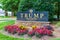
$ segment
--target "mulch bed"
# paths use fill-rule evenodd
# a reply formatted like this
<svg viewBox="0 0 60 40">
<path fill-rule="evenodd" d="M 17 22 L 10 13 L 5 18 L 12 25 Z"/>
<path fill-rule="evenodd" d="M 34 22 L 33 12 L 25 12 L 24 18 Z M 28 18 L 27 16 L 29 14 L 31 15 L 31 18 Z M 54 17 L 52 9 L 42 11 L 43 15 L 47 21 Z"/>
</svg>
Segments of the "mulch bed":
<svg viewBox="0 0 60 40">
<path fill-rule="evenodd" d="M 3 30 L 0 30 L 0 34 L 1 32 L 2 34 L 7 36 L 11 36 L 15 38 L 23 38 L 27 39 L 28 38 L 32 38 L 32 40 L 48 40 L 52 38 L 56 38 L 54 36 L 52 37 L 48 36 L 44 36 L 40 38 L 35 37 L 37 36 L 29 37 L 27 34 L 23 36 L 20 36 L 16 34 L 13 35 Z"/>
<path fill-rule="evenodd" d="M 32 38 L 32 40 L 48 40 L 54 38 L 60 38 L 60 32 L 59 28 L 55 28 L 55 30 L 53 34 L 55 36 L 52 37 L 48 36 L 44 36 L 40 38 L 35 37 L 37 36 L 29 37 L 27 34 L 23 36 L 20 36 L 16 34 L 13 35 L 3 30 L 0 30 L 0 34 L 1 32 L 2 34 L 7 36 L 11 36 L 15 38 Z"/>
</svg>

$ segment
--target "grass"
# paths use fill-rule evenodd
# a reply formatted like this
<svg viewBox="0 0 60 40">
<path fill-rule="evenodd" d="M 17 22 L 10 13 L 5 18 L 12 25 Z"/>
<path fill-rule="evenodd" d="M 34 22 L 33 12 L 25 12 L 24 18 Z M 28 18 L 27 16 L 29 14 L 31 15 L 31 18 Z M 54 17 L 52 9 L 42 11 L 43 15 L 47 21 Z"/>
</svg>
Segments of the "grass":
<svg viewBox="0 0 60 40">
<path fill-rule="evenodd" d="M 0 33 L 0 40 L 25 40 L 22 38 L 15 38 L 4 35 Z"/>
<path fill-rule="evenodd" d="M 60 27 L 60 21 L 58 21 L 56 25 L 56 26 Z"/>
<path fill-rule="evenodd" d="M 49 39 L 52 40 L 60 40 L 60 38 L 52 38 L 54 39 Z"/>
<path fill-rule="evenodd" d="M 9 16 L 0 16 L 0 18 L 9 18 Z"/>
<path fill-rule="evenodd" d="M 12 38 L 14 37 L 4 35 L 0 33 L 0 40 L 32 40 L 29 38 L 26 39 L 22 37 L 18 38 Z M 12 25 L 16 22 L 13 20 L 9 21 L 0 23 L 0 29 L 1 31 L 4 27 L 4 26 L 8 25 Z"/>
<path fill-rule="evenodd" d="M 9 36 L 4 35 L 0 33 L 0 40 L 32 40 L 29 38 L 26 39 L 22 37 L 20 38 L 16 38 Z"/>
<path fill-rule="evenodd" d="M 0 18 L 12 18 L 12 16 L 0 16 Z M 16 16 L 13 16 L 13 18 L 16 18 Z"/>
<path fill-rule="evenodd" d="M 13 20 L 9 21 L 0 23 L 0 30 L 4 28 L 4 26 L 8 25 L 12 25 L 16 22 Z"/>
<path fill-rule="evenodd" d="M 60 28 L 60 21 L 53 21 L 52 23 L 58 28 L 59 26 Z"/>
</svg>

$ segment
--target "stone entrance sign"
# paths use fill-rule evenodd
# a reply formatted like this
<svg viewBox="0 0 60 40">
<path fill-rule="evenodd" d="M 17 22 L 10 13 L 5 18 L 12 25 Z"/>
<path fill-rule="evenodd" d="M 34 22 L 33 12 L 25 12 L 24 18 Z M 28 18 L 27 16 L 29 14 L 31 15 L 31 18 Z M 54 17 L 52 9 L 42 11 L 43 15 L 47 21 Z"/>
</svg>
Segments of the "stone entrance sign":
<svg viewBox="0 0 60 40">
<path fill-rule="evenodd" d="M 26 21 L 46 21 L 44 22 L 48 21 L 48 12 L 47 11 L 43 11 L 41 12 L 37 11 L 30 9 L 32 10 L 29 10 L 25 12 L 18 12 L 17 15 L 17 20 Z"/>
<path fill-rule="evenodd" d="M 20 24 L 31 26 L 32 25 L 39 25 L 43 23 L 46 24 L 44 23 L 49 23 L 48 20 L 48 11 L 41 11 L 41 12 L 30 9 L 30 10 L 23 12 L 18 12 L 17 15 L 17 23 Z"/>
</svg>

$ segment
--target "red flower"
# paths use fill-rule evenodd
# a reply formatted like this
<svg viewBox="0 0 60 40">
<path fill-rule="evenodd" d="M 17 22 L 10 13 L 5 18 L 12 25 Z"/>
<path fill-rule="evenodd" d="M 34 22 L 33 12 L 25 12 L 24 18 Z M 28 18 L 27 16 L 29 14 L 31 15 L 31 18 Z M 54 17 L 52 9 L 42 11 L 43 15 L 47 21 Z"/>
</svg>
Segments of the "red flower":
<svg viewBox="0 0 60 40">
<path fill-rule="evenodd" d="M 31 31 L 29 31 L 28 34 L 29 35 L 33 36 L 35 33 L 35 31 L 33 30 Z"/>
<path fill-rule="evenodd" d="M 47 30 L 47 35 L 52 35 L 52 31 L 51 30 Z"/>
<path fill-rule="evenodd" d="M 13 28 L 15 29 L 19 27 L 16 25 L 12 25 L 12 29 Z"/>
<path fill-rule="evenodd" d="M 9 26 L 5 26 L 5 29 L 6 31 L 10 29 L 11 27 L 11 25 L 7 25 Z"/>
<path fill-rule="evenodd" d="M 43 34 L 46 35 L 51 35 L 52 34 L 52 30 L 48 30 L 48 29 L 44 27 L 42 30 L 43 30 Z"/>
<path fill-rule="evenodd" d="M 20 29 L 16 32 L 20 35 L 21 34 L 25 34 L 26 32 L 26 30 L 22 30 Z"/>
<path fill-rule="evenodd" d="M 12 27 L 9 29 L 8 30 L 9 33 L 13 33 L 14 30 L 12 28 Z"/>
<path fill-rule="evenodd" d="M 41 29 L 35 31 L 38 32 L 36 33 L 43 34 L 43 30 Z"/>
<path fill-rule="evenodd" d="M 16 30 L 20 30 L 19 29 L 17 25 L 11 25 L 13 26 L 9 25 L 5 27 L 5 31 L 6 30 L 10 33 L 16 33 L 18 31 Z"/>
<path fill-rule="evenodd" d="M 13 25 L 12 28 L 13 30 L 18 31 L 19 29 L 20 28 L 16 25 Z"/>
</svg>

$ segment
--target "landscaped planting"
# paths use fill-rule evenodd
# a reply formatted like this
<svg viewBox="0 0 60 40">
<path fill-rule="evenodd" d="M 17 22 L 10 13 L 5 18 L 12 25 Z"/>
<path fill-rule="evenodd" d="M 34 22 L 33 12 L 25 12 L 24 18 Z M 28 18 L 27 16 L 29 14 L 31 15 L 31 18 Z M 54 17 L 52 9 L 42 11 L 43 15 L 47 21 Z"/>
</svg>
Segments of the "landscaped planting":
<svg viewBox="0 0 60 40">
<path fill-rule="evenodd" d="M 5 27 L 5 31 L 9 31 L 8 32 L 13 34 L 17 33 L 17 32 L 19 29 L 17 25 L 9 25 Z"/>
<path fill-rule="evenodd" d="M 46 35 L 51 36 L 53 35 L 53 32 L 52 31 L 45 28 L 39 28 L 41 29 L 37 29 L 35 33 L 36 36 L 39 37 Z"/>
<path fill-rule="evenodd" d="M 36 31 L 32 30 L 28 32 L 29 37 L 30 36 L 34 36 L 35 34 L 35 32 Z"/>
<path fill-rule="evenodd" d="M 47 36 L 52 36 L 53 35 L 53 30 L 52 30 L 53 28 L 51 29 L 50 27 L 49 28 L 46 27 L 38 28 L 36 26 L 33 26 L 31 27 L 32 29 L 28 29 L 29 28 L 22 25 L 22 26 L 17 26 L 17 25 L 8 25 L 8 26 L 5 26 L 5 31 L 7 31 L 8 33 L 15 34 L 17 33 L 18 35 L 23 35 L 26 34 L 31 37 L 35 35 L 36 37 L 41 37 L 45 35 L 47 35 Z M 50 28 L 50 29 L 49 29 Z"/>
</svg>

